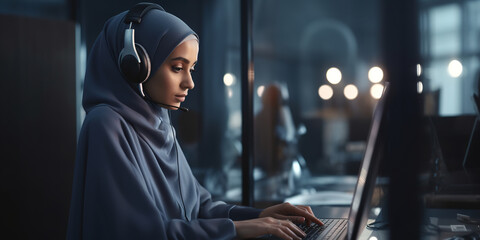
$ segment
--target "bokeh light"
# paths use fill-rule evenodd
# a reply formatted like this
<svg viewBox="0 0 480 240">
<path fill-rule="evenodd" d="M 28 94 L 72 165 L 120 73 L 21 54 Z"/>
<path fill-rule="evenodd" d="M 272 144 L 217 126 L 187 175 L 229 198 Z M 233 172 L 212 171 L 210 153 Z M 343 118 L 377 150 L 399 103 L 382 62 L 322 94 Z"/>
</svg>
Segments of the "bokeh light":
<svg viewBox="0 0 480 240">
<path fill-rule="evenodd" d="M 417 76 L 421 76 L 422 70 L 422 68 L 420 64 L 417 64 Z"/>
<path fill-rule="evenodd" d="M 380 67 L 376 66 L 374 67 L 372 67 L 368 72 L 368 79 L 373 83 L 378 83 L 382 81 L 384 76 L 383 70 Z"/>
<path fill-rule="evenodd" d="M 341 72 L 338 68 L 334 67 L 327 69 L 326 76 L 327 80 L 332 84 L 337 84 L 341 81 L 342 77 L 342 73 Z"/>
<path fill-rule="evenodd" d="M 423 83 L 420 81 L 418 81 L 417 84 L 417 91 L 419 94 L 423 92 Z"/>
<path fill-rule="evenodd" d="M 226 86 L 232 86 L 235 82 L 235 77 L 234 75 L 230 73 L 226 73 L 223 78 L 223 81 Z"/>
<path fill-rule="evenodd" d="M 351 100 L 355 99 L 358 95 L 358 89 L 355 85 L 351 84 L 348 84 L 344 89 L 344 94 L 347 99 Z"/>
<path fill-rule="evenodd" d="M 318 93 L 320 97 L 324 100 L 328 100 L 332 98 L 333 94 L 333 90 L 331 86 L 327 85 L 323 85 L 319 87 Z"/>
<path fill-rule="evenodd" d="M 454 78 L 458 78 L 462 73 L 463 71 L 463 67 L 461 62 L 455 59 L 455 60 L 450 61 L 450 62 L 448 65 L 448 72 L 450 76 Z"/>
<path fill-rule="evenodd" d="M 370 92 L 371 96 L 375 99 L 380 99 L 383 93 L 384 87 L 382 84 L 375 84 L 370 88 Z"/>
<path fill-rule="evenodd" d="M 258 87 L 257 90 L 257 95 L 260 97 L 262 97 L 263 93 L 265 89 L 265 86 L 262 85 Z"/>
</svg>

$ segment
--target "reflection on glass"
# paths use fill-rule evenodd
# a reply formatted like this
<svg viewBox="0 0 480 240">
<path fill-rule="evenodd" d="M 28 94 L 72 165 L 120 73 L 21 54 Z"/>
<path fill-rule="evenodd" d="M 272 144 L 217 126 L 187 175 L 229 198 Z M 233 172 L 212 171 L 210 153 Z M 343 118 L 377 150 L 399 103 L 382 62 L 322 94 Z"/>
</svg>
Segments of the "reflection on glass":
<svg viewBox="0 0 480 240">
<path fill-rule="evenodd" d="M 269 198 L 279 198 L 286 197 L 294 192 L 296 188 L 302 179 L 308 173 L 303 157 L 299 154 L 297 146 L 299 131 L 296 130 L 288 103 L 288 90 L 281 84 L 274 83 L 266 86 L 261 97 L 262 104 L 260 110 L 256 115 L 254 120 L 255 152 L 255 162 L 257 175 L 256 179 L 258 192 L 262 194 L 255 197 L 260 200 L 266 196 Z"/>
</svg>

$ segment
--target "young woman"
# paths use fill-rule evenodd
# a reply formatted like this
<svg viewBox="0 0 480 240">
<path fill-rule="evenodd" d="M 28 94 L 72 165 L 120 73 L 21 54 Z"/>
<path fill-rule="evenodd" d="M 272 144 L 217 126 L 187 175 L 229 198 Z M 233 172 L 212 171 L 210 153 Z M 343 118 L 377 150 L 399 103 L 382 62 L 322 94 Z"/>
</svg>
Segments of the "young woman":
<svg viewBox="0 0 480 240">
<path fill-rule="evenodd" d="M 309 207 L 280 204 L 262 210 L 212 201 L 210 194 L 195 179 L 176 140 L 175 131 L 170 122 L 169 111 L 178 109 L 194 86 L 191 74 L 197 61 L 199 48 L 198 36 L 182 21 L 154 4 L 139 4 L 128 12 L 124 12 L 109 19 L 93 46 L 89 57 L 84 87 L 83 104 L 86 115 L 79 138 L 67 239 L 240 239 L 272 234 L 285 239 L 300 239 L 304 234 L 293 222 L 304 222 L 322 224 L 313 214 Z"/>
</svg>

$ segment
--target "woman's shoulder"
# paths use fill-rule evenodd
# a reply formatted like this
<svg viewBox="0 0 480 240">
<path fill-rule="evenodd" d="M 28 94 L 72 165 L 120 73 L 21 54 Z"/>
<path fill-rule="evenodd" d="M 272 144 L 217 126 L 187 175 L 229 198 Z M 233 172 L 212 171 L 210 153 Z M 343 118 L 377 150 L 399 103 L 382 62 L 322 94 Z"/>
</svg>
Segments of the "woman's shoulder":
<svg viewBox="0 0 480 240">
<path fill-rule="evenodd" d="M 90 110 L 87 114 L 84 121 L 84 125 L 87 125 L 91 127 L 100 127 L 103 129 L 107 129 L 116 126 L 118 126 L 125 122 L 124 118 L 110 106 L 101 104 L 95 107 Z"/>
</svg>

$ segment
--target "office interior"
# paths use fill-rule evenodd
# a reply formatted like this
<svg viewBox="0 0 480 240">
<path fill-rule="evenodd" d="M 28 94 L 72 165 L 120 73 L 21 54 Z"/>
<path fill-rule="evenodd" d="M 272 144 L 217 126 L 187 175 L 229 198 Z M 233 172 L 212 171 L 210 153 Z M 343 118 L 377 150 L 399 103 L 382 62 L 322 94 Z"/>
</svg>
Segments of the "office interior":
<svg viewBox="0 0 480 240">
<path fill-rule="evenodd" d="M 195 86 L 185 104 L 190 112 L 175 111 L 172 115 L 179 142 L 196 177 L 211 193 L 214 199 L 232 203 L 263 207 L 287 201 L 296 204 L 307 205 L 336 217 L 348 214 L 367 145 L 373 113 L 388 81 L 390 89 L 378 152 L 381 160 L 368 211 L 370 227 L 362 236 L 366 239 L 440 239 L 440 232 L 449 236 L 459 236 L 480 231 L 480 144 L 479 103 L 473 96 L 480 94 L 480 0 L 407 0 L 403 1 L 355 0 L 322 1 L 314 0 L 151 0 L 183 20 L 200 35 L 199 60 L 194 74 Z M 0 15 L 2 26 L 0 60 L 2 125 L 1 166 L 2 232 L 17 239 L 63 239 L 66 232 L 77 137 L 85 114 L 81 106 L 82 86 L 89 49 L 108 18 L 140 2 L 132 0 L 1 0 Z M 380 215 L 390 224 L 375 225 Z M 379 229 L 384 232 L 381 237 L 374 234 Z"/>
</svg>

